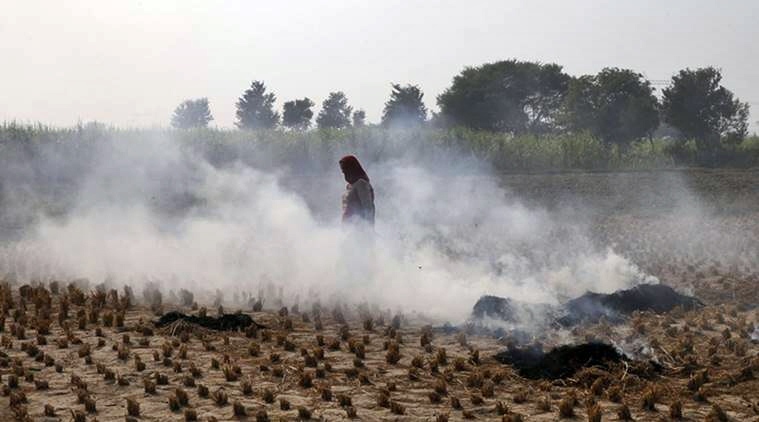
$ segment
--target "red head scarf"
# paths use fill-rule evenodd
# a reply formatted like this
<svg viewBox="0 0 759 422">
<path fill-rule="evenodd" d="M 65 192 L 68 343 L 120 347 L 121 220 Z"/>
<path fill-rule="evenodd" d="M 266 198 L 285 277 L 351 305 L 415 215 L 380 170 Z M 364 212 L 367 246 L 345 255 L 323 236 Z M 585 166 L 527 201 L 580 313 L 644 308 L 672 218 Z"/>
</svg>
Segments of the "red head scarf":
<svg viewBox="0 0 759 422">
<path fill-rule="evenodd" d="M 340 167 L 345 176 L 345 180 L 350 184 L 352 184 L 361 179 L 363 179 L 369 183 L 369 178 L 356 157 L 352 155 L 347 155 L 339 160 Z"/>
</svg>

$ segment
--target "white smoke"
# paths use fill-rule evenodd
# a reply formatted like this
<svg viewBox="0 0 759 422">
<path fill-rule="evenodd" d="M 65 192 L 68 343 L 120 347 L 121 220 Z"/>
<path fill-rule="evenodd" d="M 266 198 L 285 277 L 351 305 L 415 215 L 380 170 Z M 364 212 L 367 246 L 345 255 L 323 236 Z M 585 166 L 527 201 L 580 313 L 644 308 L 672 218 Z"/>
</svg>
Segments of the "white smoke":
<svg viewBox="0 0 759 422">
<path fill-rule="evenodd" d="M 219 168 L 185 151 L 170 139 L 153 139 L 137 144 L 112 143 L 94 161 L 86 184 L 77 191 L 76 206 L 65 218 L 44 216 L 22 239 L 5 245 L 0 256 L 0 271 L 13 274 L 22 281 L 85 277 L 94 283 L 130 284 L 136 290 L 149 281 L 156 281 L 165 289 L 187 288 L 199 292 L 223 291 L 228 299 L 233 292 L 256 292 L 269 283 L 284 289 L 286 303 L 301 300 L 364 302 L 406 311 L 417 311 L 434 318 L 463 321 L 480 295 L 491 294 L 531 302 L 554 303 L 589 291 L 608 292 L 655 280 L 609 248 L 594 248 L 582 224 L 541 209 L 528 207 L 498 185 L 498 179 L 482 168 L 460 175 L 456 169 L 443 170 L 428 163 L 415 164 L 402 161 L 365 161 L 376 192 L 377 224 L 373 233 L 348 229 L 339 223 L 340 195 L 344 185 L 336 163 L 334 173 L 304 176 L 287 171 L 267 172 L 241 164 Z M 181 211 L 167 212 L 165 204 L 182 203 Z"/>
</svg>

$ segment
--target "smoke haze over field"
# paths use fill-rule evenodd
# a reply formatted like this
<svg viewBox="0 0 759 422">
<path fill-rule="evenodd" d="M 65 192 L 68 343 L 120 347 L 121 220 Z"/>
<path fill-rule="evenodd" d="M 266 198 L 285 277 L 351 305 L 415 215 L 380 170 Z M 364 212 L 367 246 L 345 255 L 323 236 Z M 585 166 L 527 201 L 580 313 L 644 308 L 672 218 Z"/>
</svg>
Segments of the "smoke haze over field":
<svg viewBox="0 0 759 422">
<path fill-rule="evenodd" d="M 177 419 L 277 419 L 362 420 L 555 419 L 598 420 L 609 414 L 644 420 L 660 415 L 748 420 L 759 413 L 759 326 L 759 115 L 748 114 L 759 105 L 759 0 L 706 1 L 510 0 L 255 1 L 159 0 L 0 0 L 0 350 L 0 388 L 10 405 L 0 405 L 0 420 L 36 420 L 71 414 L 74 419 Z"/>
<path fill-rule="evenodd" d="M 423 160 L 363 160 L 377 192 L 377 226 L 374 235 L 347 229 L 339 223 L 340 194 L 345 187 L 334 156 L 335 168 L 307 176 L 287 167 L 265 172 L 235 159 L 224 166 L 213 165 L 195 151 L 177 142 L 170 132 L 146 133 L 130 140 L 100 141 L 97 151 L 86 159 L 86 170 L 69 189 L 71 208 L 51 217 L 37 205 L 45 201 L 34 187 L 16 193 L 5 206 L 15 208 L 14 215 L 40 215 L 18 240 L 5 242 L 0 259 L 0 270 L 24 280 L 85 277 L 95 284 L 109 279 L 114 284 L 128 283 L 138 290 L 151 280 L 168 289 L 186 288 L 211 295 L 219 288 L 230 301 L 232 292 L 256 293 L 270 283 L 284 290 L 286 304 L 313 299 L 370 303 L 457 321 L 465 319 L 479 295 L 492 294 L 533 302 L 555 302 L 590 291 L 609 292 L 652 279 L 641 273 L 635 265 L 606 247 L 595 247 L 588 236 L 584 220 L 526 205 L 499 186 L 486 167 L 464 157 L 430 158 Z M 50 177 L 65 179 L 66 170 L 48 156 Z M 12 189 L 14 174 L 4 174 L 4 183 Z"/>
</svg>

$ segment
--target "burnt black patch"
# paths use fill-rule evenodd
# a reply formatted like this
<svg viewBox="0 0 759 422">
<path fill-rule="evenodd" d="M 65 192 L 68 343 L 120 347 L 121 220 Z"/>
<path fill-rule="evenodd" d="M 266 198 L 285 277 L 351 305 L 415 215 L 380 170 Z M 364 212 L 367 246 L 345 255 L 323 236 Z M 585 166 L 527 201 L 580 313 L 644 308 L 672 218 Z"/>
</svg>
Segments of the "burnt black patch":
<svg viewBox="0 0 759 422">
<path fill-rule="evenodd" d="M 518 347 L 510 348 L 495 355 L 494 358 L 501 363 L 510 365 L 517 369 L 521 377 L 531 379 L 557 379 L 571 377 L 579 370 L 586 367 L 599 367 L 608 370 L 612 364 L 630 360 L 612 346 L 604 343 L 585 343 L 576 345 L 564 345 L 553 349 L 545 354 L 540 347 Z"/>
<path fill-rule="evenodd" d="M 526 327 L 548 327 L 560 325 L 566 327 L 588 322 L 593 323 L 598 322 L 602 317 L 612 323 L 621 323 L 634 311 L 650 311 L 658 313 L 668 312 L 677 307 L 688 309 L 695 309 L 705 306 L 696 298 L 681 294 L 668 286 L 660 284 L 643 284 L 626 290 L 622 290 L 609 294 L 602 294 L 589 292 L 562 305 L 534 304 L 493 296 L 482 296 L 474 306 L 472 314 L 474 324 L 489 318 L 513 324 L 513 328 Z"/>
<path fill-rule="evenodd" d="M 620 290 L 611 294 L 602 294 L 589 292 L 575 299 L 571 300 L 564 305 L 565 316 L 559 319 L 559 323 L 565 326 L 570 326 L 582 322 L 597 322 L 602 316 L 612 322 L 620 322 L 635 311 L 649 311 L 657 313 L 666 313 L 677 307 L 681 307 L 685 309 L 695 309 L 705 306 L 696 298 L 680 294 L 670 287 L 662 284 L 642 284 L 626 290 Z"/>
<path fill-rule="evenodd" d="M 253 324 L 259 327 L 263 327 L 255 322 L 249 315 L 241 314 L 225 314 L 218 317 L 200 316 L 187 315 L 176 311 L 172 311 L 161 316 L 154 324 L 158 327 L 163 327 L 171 324 L 179 320 L 194 324 L 210 329 L 220 331 L 226 331 L 241 330 L 246 328 Z"/>
</svg>

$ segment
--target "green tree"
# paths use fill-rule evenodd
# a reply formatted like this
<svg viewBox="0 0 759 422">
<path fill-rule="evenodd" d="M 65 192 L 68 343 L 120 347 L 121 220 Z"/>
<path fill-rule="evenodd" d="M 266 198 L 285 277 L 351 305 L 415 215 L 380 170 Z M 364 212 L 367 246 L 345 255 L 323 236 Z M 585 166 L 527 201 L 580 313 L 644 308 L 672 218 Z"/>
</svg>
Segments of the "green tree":
<svg viewBox="0 0 759 422">
<path fill-rule="evenodd" d="M 307 129 L 310 126 L 313 115 L 312 107 L 316 104 L 308 98 L 301 99 L 285 102 L 283 106 L 283 113 L 282 118 L 284 126 L 292 129 L 303 130 Z"/>
<path fill-rule="evenodd" d="M 721 85 L 722 76 L 720 71 L 712 67 L 693 70 L 686 69 L 673 76 L 671 85 L 663 90 L 662 113 L 665 121 L 682 132 L 688 138 L 695 139 L 698 149 L 705 151 L 715 151 L 725 144 L 734 145 L 741 143 L 748 133 L 748 125 L 749 105 L 734 97 L 733 93 Z"/>
<path fill-rule="evenodd" d="M 468 67 L 453 79 L 452 86 L 436 98 L 441 111 L 440 121 L 482 130 L 516 133 L 531 132 L 546 132 L 554 129 L 556 119 L 570 80 L 559 65 L 506 60 L 475 67 Z"/>
<path fill-rule="evenodd" d="M 658 103 L 651 84 L 640 74 L 628 69 L 606 68 L 594 76 L 582 76 L 572 80 L 565 100 L 564 121 L 570 130 L 588 130 L 608 145 L 617 144 L 621 150 L 626 148 L 634 141 L 651 135 L 659 125 Z"/>
<path fill-rule="evenodd" d="M 424 123 L 427 118 L 427 109 L 423 101 L 423 94 L 421 90 L 418 86 L 409 84 L 405 86 L 398 84 L 392 84 L 392 89 L 390 99 L 385 103 L 382 118 L 382 125 L 388 127 L 407 127 L 418 126 Z"/>
<path fill-rule="evenodd" d="M 355 111 L 354 111 L 352 115 L 352 123 L 354 127 L 364 127 L 366 124 L 365 120 L 366 118 L 366 114 L 364 110 L 360 109 Z"/>
<path fill-rule="evenodd" d="M 331 92 L 326 100 L 322 103 L 322 107 L 316 119 L 318 128 L 340 128 L 349 127 L 351 123 L 351 116 L 352 108 L 348 104 L 347 98 L 343 92 Z"/>
<path fill-rule="evenodd" d="M 171 121 L 172 126 L 179 129 L 202 128 L 207 127 L 209 122 L 214 119 L 210 111 L 209 102 L 207 98 L 194 99 L 196 100 L 189 99 L 179 104 L 174 110 Z"/>
<path fill-rule="evenodd" d="M 273 107 L 276 97 L 274 93 L 267 93 L 264 83 L 260 81 L 253 81 L 250 88 L 246 90 L 238 100 L 236 104 L 237 109 L 236 114 L 237 120 L 236 124 L 238 128 L 245 129 L 268 129 L 276 127 L 280 118 L 279 113 L 275 112 Z"/>
</svg>

